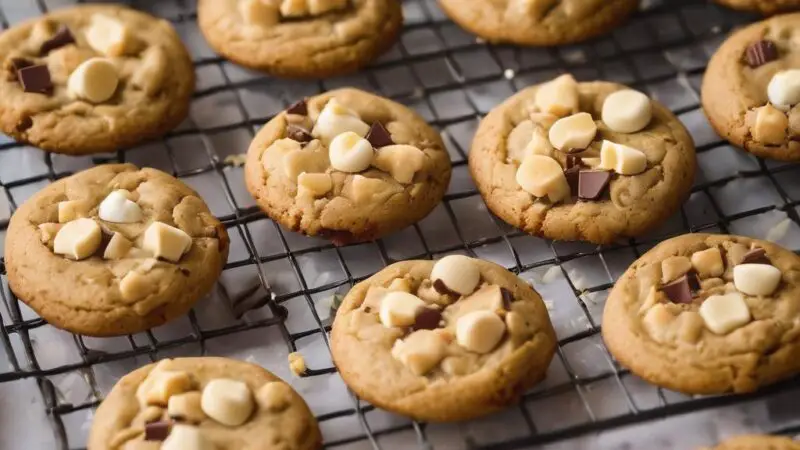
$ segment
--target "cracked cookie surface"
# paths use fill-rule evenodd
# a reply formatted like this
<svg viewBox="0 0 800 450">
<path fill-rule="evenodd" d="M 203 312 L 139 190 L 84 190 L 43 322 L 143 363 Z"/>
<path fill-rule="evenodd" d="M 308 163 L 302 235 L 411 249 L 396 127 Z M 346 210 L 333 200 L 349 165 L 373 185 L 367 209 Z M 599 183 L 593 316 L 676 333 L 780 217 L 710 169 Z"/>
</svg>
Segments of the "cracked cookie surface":
<svg viewBox="0 0 800 450">
<path fill-rule="evenodd" d="M 337 312 L 331 335 L 331 348 L 335 364 L 347 385 L 362 398 L 379 407 L 420 420 L 431 421 L 466 420 L 499 410 L 514 402 L 528 389 L 543 379 L 556 347 L 556 337 L 541 297 L 525 282 L 501 266 L 488 262 L 458 255 L 444 258 L 436 262 L 423 260 L 395 263 L 355 286 L 346 296 Z M 443 272 L 442 264 L 456 263 Z M 454 282 L 465 286 L 458 293 Z"/>
<path fill-rule="evenodd" d="M 756 435 L 744 435 L 729 439 L 709 450 L 800 450 L 800 443 L 788 437 L 782 436 Z"/>
<path fill-rule="evenodd" d="M 215 357 L 166 359 L 140 368 L 122 377 L 100 405 L 95 415 L 88 441 L 88 450 L 150 450 L 154 449 L 173 450 L 197 449 L 234 450 L 265 450 L 269 449 L 310 450 L 321 448 L 321 434 L 315 419 L 305 402 L 289 385 L 260 366 L 227 358 Z"/>
<path fill-rule="evenodd" d="M 738 236 L 700 234 L 688 234 L 664 241 L 637 260 L 617 281 L 607 300 L 603 316 L 603 337 L 609 350 L 620 363 L 645 380 L 666 388 L 689 394 L 715 394 L 729 392 L 748 392 L 796 374 L 800 369 L 800 257 L 772 243 Z"/>
<path fill-rule="evenodd" d="M 392 101 L 356 89 L 340 89 L 310 98 L 302 104 L 303 114 L 281 113 L 265 125 L 254 139 L 248 151 L 245 169 L 247 187 L 261 208 L 274 220 L 290 229 L 310 235 L 321 235 L 341 244 L 373 240 L 421 220 L 440 202 L 449 183 L 451 172 L 450 160 L 440 135 L 419 116 L 408 108 Z M 376 141 L 378 135 L 367 131 L 377 123 L 386 131 L 381 142 Z"/>
<path fill-rule="evenodd" d="M 738 10 L 747 11 L 759 12 L 763 14 L 774 14 L 792 11 L 800 10 L 800 0 L 713 0 L 718 4 Z"/>
<path fill-rule="evenodd" d="M 198 22 L 201 30 L 212 48 L 225 57 L 239 64 L 277 76 L 293 78 L 321 78 L 353 72 L 370 62 L 393 45 L 402 27 L 403 20 L 401 2 L 394 0 L 353 0 L 346 2 L 328 0 L 330 4 L 342 3 L 342 7 L 329 10 L 320 6 L 325 12 L 311 14 L 311 4 L 326 5 L 326 0 L 309 1 L 297 0 L 200 0 L 198 6 Z"/>
<path fill-rule="evenodd" d="M 194 70 L 188 54 L 176 32 L 168 22 L 138 11 L 115 5 L 84 5 L 59 10 L 12 27 L 0 35 L 0 56 L 4 64 L 0 85 L 0 125 L 3 131 L 19 141 L 29 143 L 48 151 L 75 155 L 115 151 L 161 135 L 179 124 L 187 115 L 194 86 Z M 48 75 L 50 85 L 39 92 L 26 92 L 17 69 L 21 60 L 24 65 L 42 65 L 40 76 Z M 101 97 L 88 96 L 95 101 L 76 95 L 75 90 L 68 87 L 70 79 L 75 78 L 74 87 L 82 82 L 91 90 L 96 90 L 100 81 L 106 81 L 110 75 L 118 78 L 117 84 L 108 87 L 109 91 Z M 109 61 L 104 77 L 93 74 L 86 78 L 81 66 L 94 57 Z"/>
<path fill-rule="evenodd" d="M 170 175 L 154 169 L 138 169 L 130 163 L 95 167 L 52 183 L 25 202 L 13 215 L 9 224 L 5 252 L 6 269 L 12 291 L 49 323 L 72 332 L 96 336 L 120 335 L 139 332 L 162 324 L 187 312 L 197 300 L 211 290 L 227 258 L 229 239 L 225 229 L 194 191 Z"/>
<path fill-rule="evenodd" d="M 491 42 L 541 46 L 549 46 L 579 42 L 608 32 L 628 18 L 638 7 L 639 0 L 439 0 L 440 5 L 450 18 L 464 28 Z"/>
</svg>

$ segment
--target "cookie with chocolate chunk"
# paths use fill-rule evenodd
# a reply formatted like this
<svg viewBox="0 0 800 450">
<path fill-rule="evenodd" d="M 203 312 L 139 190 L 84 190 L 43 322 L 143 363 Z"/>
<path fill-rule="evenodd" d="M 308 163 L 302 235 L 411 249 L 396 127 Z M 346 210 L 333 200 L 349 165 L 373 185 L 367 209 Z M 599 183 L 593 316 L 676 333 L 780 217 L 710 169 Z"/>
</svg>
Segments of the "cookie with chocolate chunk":
<svg viewBox="0 0 800 450">
<path fill-rule="evenodd" d="M 756 435 L 742 435 L 727 440 L 710 450 L 800 450 L 800 443 L 788 437 L 782 436 Z"/>
<path fill-rule="evenodd" d="M 75 155 L 115 151 L 161 135 L 178 125 L 187 116 L 194 85 L 194 70 L 188 54 L 176 32 L 167 21 L 122 6 L 110 5 L 83 5 L 59 10 L 15 26 L 0 35 L 0 56 L 4 73 L 0 78 L 0 129 L 17 140 L 37 146 L 47 151 Z"/>
<path fill-rule="evenodd" d="M 714 0 L 715 2 L 728 7 L 739 10 L 757 12 L 767 15 L 782 13 L 799 10 L 800 8 L 800 0 Z"/>
<path fill-rule="evenodd" d="M 508 223 L 530 234 L 557 240 L 582 240 L 600 244 L 608 244 L 618 239 L 638 236 L 658 226 L 675 212 L 689 195 L 696 168 L 695 146 L 686 129 L 670 111 L 644 94 L 619 84 L 606 82 L 578 82 L 568 73 L 546 83 L 524 89 L 493 109 L 481 122 L 474 138 L 469 158 L 469 166 L 477 187 L 490 210 Z"/>
<path fill-rule="evenodd" d="M 654 384 L 688 394 L 710 394 L 751 392 L 763 386 L 791 377 L 800 371 L 800 256 L 769 242 L 733 235 L 687 234 L 662 242 L 637 260 L 617 281 L 607 300 L 603 316 L 603 337 L 608 349 L 619 362 L 640 377 Z"/>
<path fill-rule="evenodd" d="M 95 167 L 54 182 L 30 198 L 13 214 L 8 227 L 5 251 L 5 265 L 11 290 L 45 320 L 55 326 L 76 333 L 95 336 L 110 336 L 137 333 L 162 324 L 186 313 L 196 301 L 211 290 L 227 259 L 229 239 L 225 228 L 210 212 L 203 200 L 189 187 L 167 174 L 154 169 L 139 169 L 129 163 Z"/>
<path fill-rule="evenodd" d="M 524 392 L 543 379 L 555 351 L 557 340 L 542 298 L 528 284 L 500 265 L 459 255 L 451 255 L 436 261 L 419 260 L 395 263 L 355 286 L 347 295 L 337 313 L 332 329 L 331 348 L 335 364 L 346 384 L 360 397 L 379 407 L 423 421 L 451 421 L 466 420 L 488 414 L 516 402 Z"/>
<path fill-rule="evenodd" d="M 340 89 L 300 101 L 267 123 L 258 133 L 249 147 L 245 169 L 247 187 L 259 205 L 272 219 L 290 229 L 310 235 L 321 235 L 340 245 L 371 240 L 408 226 L 424 218 L 442 200 L 451 176 L 450 161 L 440 135 L 419 116 L 403 105 L 356 89 Z"/>
</svg>

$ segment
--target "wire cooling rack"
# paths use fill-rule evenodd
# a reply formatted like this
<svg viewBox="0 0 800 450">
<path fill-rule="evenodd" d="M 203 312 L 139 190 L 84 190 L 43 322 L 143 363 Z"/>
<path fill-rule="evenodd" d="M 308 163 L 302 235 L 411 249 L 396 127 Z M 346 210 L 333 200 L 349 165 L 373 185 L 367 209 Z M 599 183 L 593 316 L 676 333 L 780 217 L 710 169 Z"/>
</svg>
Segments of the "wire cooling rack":
<svg viewBox="0 0 800 450">
<path fill-rule="evenodd" d="M 193 0 L 126 2 L 173 21 L 193 55 L 199 82 L 188 120 L 162 140 L 106 156 L 77 158 L 51 155 L 0 137 L 0 250 L 4 240 L 10 212 L 47 183 L 98 163 L 127 161 L 168 171 L 198 190 L 231 233 L 231 256 L 216 289 L 184 318 L 145 333 L 120 338 L 100 339 L 72 335 L 49 326 L 9 292 L 3 264 L 0 259 L 0 317 L 0 441 L 12 448 L 73 449 L 85 447 L 93 411 L 118 378 L 138 366 L 167 356 L 224 355 L 257 362 L 290 382 L 305 397 L 320 422 L 327 448 L 528 448 L 549 442 L 576 449 L 570 438 L 583 435 L 602 436 L 614 428 L 640 439 L 639 448 L 671 448 L 636 429 L 688 418 L 721 410 L 728 417 L 741 406 L 749 418 L 766 407 L 771 432 L 797 433 L 797 414 L 780 414 L 772 402 L 752 403 L 753 399 L 780 397 L 792 412 L 800 396 L 795 379 L 747 396 L 689 397 L 651 386 L 616 365 L 599 337 L 602 309 L 609 287 L 633 260 L 664 238 L 689 231 L 730 232 L 771 239 L 793 249 L 800 249 L 798 167 L 759 160 L 722 143 L 706 122 L 699 105 L 699 84 L 708 58 L 731 28 L 756 19 L 695 0 L 647 1 L 629 24 L 592 43 L 548 49 L 525 49 L 488 45 L 460 30 L 442 14 L 433 0 L 405 0 L 406 23 L 400 42 L 377 63 L 355 75 L 317 82 L 296 82 L 271 79 L 228 63 L 208 49 L 197 28 Z M 603 247 L 577 243 L 555 243 L 523 235 L 490 215 L 470 179 L 465 157 L 479 119 L 500 101 L 527 85 L 545 80 L 565 70 L 582 80 L 605 79 L 625 83 L 652 94 L 679 115 L 696 139 L 700 171 L 689 202 L 669 222 L 646 237 Z M 382 411 L 350 395 L 333 367 L 327 347 L 333 296 L 394 261 L 417 258 L 432 258 L 459 251 L 498 262 L 532 283 L 544 295 L 559 337 L 559 349 L 545 381 L 526 395 L 520 405 L 488 418 L 459 424 L 422 424 Z M 443 203 L 424 221 L 377 242 L 338 248 L 325 241 L 289 233 L 264 217 L 245 190 L 242 169 L 232 161 L 245 150 L 257 127 L 299 98 L 344 85 L 357 86 L 403 102 L 421 112 L 444 136 L 454 165 L 453 180 Z M 70 0 L 0 0 L 0 23 L 4 29 L 17 22 L 75 2 Z M 286 356 L 298 350 L 310 366 L 304 378 L 294 378 L 288 371 Z M 703 444 L 716 439 L 713 435 L 698 440 Z M 680 435 L 693 434 L 680 425 Z"/>
</svg>

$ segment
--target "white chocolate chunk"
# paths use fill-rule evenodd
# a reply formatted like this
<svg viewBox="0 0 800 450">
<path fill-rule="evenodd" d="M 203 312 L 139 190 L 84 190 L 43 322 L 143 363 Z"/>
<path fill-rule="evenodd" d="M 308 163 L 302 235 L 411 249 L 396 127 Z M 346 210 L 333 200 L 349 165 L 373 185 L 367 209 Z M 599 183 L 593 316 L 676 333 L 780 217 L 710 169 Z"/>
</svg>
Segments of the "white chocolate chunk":
<svg viewBox="0 0 800 450">
<path fill-rule="evenodd" d="M 188 372 L 180 371 L 176 371 L 162 370 L 157 368 L 152 370 L 143 383 L 140 384 L 136 391 L 137 398 L 142 405 L 146 405 L 167 406 L 170 397 L 192 390 L 193 386 L 193 382 Z"/>
<path fill-rule="evenodd" d="M 702 251 L 696 252 L 691 256 L 691 261 L 692 265 L 701 278 L 718 277 L 722 275 L 724 271 L 724 264 L 720 250 L 716 246 Z"/>
<path fill-rule="evenodd" d="M 278 381 L 266 383 L 257 391 L 256 396 L 257 401 L 260 406 L 272 412 L 278 412 L 286 409 L 291 403 L 293 396 L 291 388 L 286 383 Z"/>
<path fill-rule="evenodd" d="M 725 295 L 713 295 L 707 298 L 699 308 L 699 313 L 705 322 L 706 327 L 716 334 L 723 335 L 728 333 L 750 322 L 751 318 L 750 311 L 741 294 L 737 292 L 733 292 Z"/>
<path fill-rule="evenodd" d="M 303 197 L 318 198 L 326 195 L 333 188 L 333 184 L 330 175 L 326 173 L 307 173 L 303 172 L 297 177 L 298 189 L 298 196 Z"/>
<path fill-rule="evenodd" d="M 309 173 L 320 173 L 324 172 L 329 168 L 330 164 L 327 152 L 319 145 L 313 145 L 319 141 L 314 141 L 303 148 L 299 148 L 299 144 L 294 141 L 297 148 L 290 150 L 281 158 L 284 174 L 291 180 L 297 180 L 300 174 L 304 172 Z"/>
<path fill-rule="evenodd" d="M 133 37 L 124 23 L 112 17 L 101 14 L 96 14 L 91 17 L 91 22 L 85 33 L 86 40 L 90 47 L 102 54 L 106 56 L 121 56 L 125 54 L 127 49 L 131 44 Z"/>
<path fill-rule="evenodd" d="M 307 0 L 308 10 L 311 15 L 318 15 L 326 13 L 332 11 L 343 9 L 348 6 L 348 0 Z"/>
<path fill-rule="evenodd" d="M 84 201 L 79 200 L 74 200 L 70 201 L 63 201 L 58 203 L 58 223 L 67 223 L 82 217 L 86 214 Z"/>
<path fill-rule="evenodd" d="M 285 17 L 300 17 L 308 15 L 308 11 L 307 0 L 283 0 L 280 6 L 280 13 Z"/>
<path fill-rule="evenodd" d="M 407 145 L 389 145 L 379 149 L 373 162 L 374 166 L 383 171 L 390 173 L 394 179 L 403 184 L 411 184 L 415 174 L 423 168 L 425 161 L 425 154 L 419 149 L 413 146 Z"/>
<path fill-rule="evenodd" d="M 534 102 L 540 111 L 562 117 L 572 114 L 578 111 L 578 83 L 571 74 L 565 74 L 540 86 L 536 92 Z"/>
<path fill-rule="evenodd" d="M 325 145 L 329 145 L 333 139 L 339 135 L 348 131 L 355 132 L 358 136 L 363 137 L 368 133 L 370 126 L 361 120 L 356 112 L 344 106 L 335 99 L 330 99 L 326 105 L 320 113 L 312 132 L 313 136 L 319 138 Z"/>
<path fill-rule="evenodd" d="M 374 156 L 374 150 L 370 142 L 354 132 L 347 131 L 337 136 L 331 141 L 329 151 L 329 156 L 332 167 L 336 170 L 349 173 L 356 173 L 366 170 L 372 163 Z"/>
<path fill-rule="evenodd" d="M 377 198 L 385 199 L 395 193 L 402 191 L 402 187 L 379 178 L 371 178 L 360 175 L 354 175 L 350 186 L 352 199 L 358 204 L 367 203 Z"/>
<path fill-rule="evenodd" d="M 407 278 L 394 278 L 387 289 L 390 291 L 396 291 L 411 292 L 411 286 Z"/>
<path fill-rule="evenodd" d="M 153 292 L 155 287 L 150 279 L 138 271 L 134 270 L 126 274 L 119 283 L 120 292 L 123 299 L 128 302 L 134 302 L 143 299 Z"/>
<path fill-rule="evenodd" d="M 626 89 L 614 92 L 607 97 L 603 103 L 601 116 L 602 120 L 612 131 L 624 133 L 635 133 L 645 128 L 650 122 L 652 118 L 652 105 L 650 99 L 644 94 L 640 92 Z"/>
<path fill-rule="evenodd" d="M 551 144 L 556 148 L 562 151 L 569 151 L 572 149 L 584 149 L 589 146 L 594 139 L 597 131 L 596 125 L 590 114 L 582 112 L 557 120 L 549 130 L 549 139 Z"/>
<path fill-rule="evenodd" d="M 129 252 L 134 244 L 119 232 L 115 232 L 104 250 L 103 258 L 109 260 L 118 260 L 124 258 Z"/>
<path fill-rule="evenodd" d="M 125 190 L 117 190 L 110 193 L 99 205 L 98 214 L 99 218 L 105 221 L 115 223 L 135 223 L 141 221 L 143 217 L 143 212 L 137 203 L 128 199 L 129 192 Z"/>
<path fill-rule="evenodd" d="M 305 361 L 302 355 L 298 352 L 293 352 L 288 355 L 288 360 L 290 368 L 293 374 L 299 377 L 306 372 L 307 368 Z"/>
<path fill-rule="evenodd" d="M 602 169 L 613 170 L 618 173 L 624 175 L 635 175 L 645 171 L 647 167 L 647 159 L 644 153 L 636 149 L 623 145 L 604 140 L 601 147 L 601 161 L 600 166 Z"/>
<path fill-rule="evenodd" d="M 131 84 L 136 87 L 143 90 L 146 94 L 151 96 L 158 93 L 164 83 L 163 82 L 167 74 L 167 67 L 169 62 L 163 47 L 159 45 L 149 47 L 141 54 L 141 63 L 131 76 Z"/>
<path fill-rule="evenodd" d="M 154 222 L 145 230 L 142 246 L 143 249 L 148 251 L 156 258 L 161 258 L 173 262 L 178 262 L 182 256 L 189 250 L 192 244 L 192 238 L 182 230 L 161 222 Z"/>
<path fill-rule="evenodd" d="M 447 290 L 454 292 L 461 295 L 469 295 L 476 289 L 480 282 L 481 278 L 480 268 L 473 259 L 462 255 L 448 255 L 435 263 L 432 270 L 430 277 L 436 287 L 436 281 L 443 283 Z"/>
<path fill-rule="evenodd" d="M 769 296 L 775 291 L 780 283 L 782 275 L 779 269 L 769 264 L 741 264 L 733 267 L 733 276 L 736 289 L 745 294 L 753 296 Z"/>
<path fill-rule="evenodd" d="M 460 317 L 457 322 L 456 327 L 456 338 L 459 345 L 470 351 L 483 354 L 492 351 L 497 345 L 502 338 L 505 331 L 505 323 L 496 313 L 484 310 L 480 310 L 471 312 Z"/>
<path fill-rule="evenodd" d="M 662 261 L 662 283 L 667 283 L 674 280 L 687 273 L 693 267 L 690 259 L 684 256 L 673 256 L 667 258 Z"/>
<path fill-rule="evenodd" d="M 255 402 L 251 391 L 245 383 L 237 380 L 220 378 L 211 380 L 202 391 L 201 405 L 203 412 L 216 421 L 228 426 L 238 426 L 246 422 L 254 410 Z"/>
<path fill-rule="evenodd" d="M 757 141 L 764 144 L 779 145 L 784 143 L 787 138 L 787 131 L 789 124 L 789 120 L 786 114 L 770 104 L 755 109 L 755 121 L 751 129 L 752 136 Z"/>
<path fill-rule="evenodd" d="M 539 155 L 529 155 L 525 159 L 516 172 L 516 181 L 525 191 L 537 197 L 548 197 L 551 202 L 555 203 L 569 197 L 571 191 L 567 180 L 559 163 L 554 159 L 547 156 Z"/>
<path fill-rule="evenodd" d="M 391 291 L 386 294 L 381 301 L 380 306 L 379 317 L 382 324 L 386 327 L 404 327 L 413 325 L 420 310 L 426 306 L 425 302 L 414 295 L 406 292 L 398 291 Z"/>
<path fill-rule="evenodd" d="M 581 161 L 586 165 L 592 168 L 600 167 L 601 163 L 601 159 L 598 157 L 587 157 L 585 158 L 581 158 Z"/>
<path fill-rule="evenodd" d="M 396 340 L 391 352 L 392 356 L 406 366 L 416 375 L 420 376 L 424 375 L 436 367 L 444 357 L 446 352 L 446 343 L 439 333 L 431 330 L 420 330 L 412 333 L 403 340 Z"/>
<path fill-rule="evenodd" d="M 54 253 L 63 255 L 70 259 L 79 260 L 85 259 L 95 253 L 102 241 L 102 234 L 100 226 L 92 219 L 84 218 L 80 218 L 65 224 L 60 229 L 54 238 L 53 249 Z"/>
<path fill-rule="evenodd" d="M 768 86 L 767 91 L 768 97 L 771 103 L 777 108 L 787 111 L 794 105 L 800 103 L 800 69 L 790 69 L 776 73 L 772 78 Z"/>
<path fill-rule="evenodd" d="M 160 450 L 214 450 L 217 448 L 211 441 L 204 437 L 200 429 L 196 427 L 184 424 L 174 424 L 171 429 L 170 433 L 161 445 Z"/>
<path fill-rule="evenodd" d="M 118 85 L 119 80 L 119 76 L 116 68 L 110 60 L 103 58 L 92 58 L 80 64 L 77 68 L 70 76 L 67 83 L 67 88 L 71 96 L 95 103 L 101 103 L 111 98 L 114 94 Z"/>
<path fill-rule="evenodd" d="M 196 391 L 192 391 L 181 394 L 173 395 L 169 397 L 167 411 L 170 418 L 197 423 L 201 422 L 206 419 L 206 414 L 202 411 L 201 402 L 201 393 Z"/>
<path fill-rule="evenodd" d="M 278 23 L 280 20 L 279 8 L 276 4 L 262 0 L 244 0 L 239 2 L 239 11 L 247 25 L 260 26 L 269 26 Z"/>
</svg>

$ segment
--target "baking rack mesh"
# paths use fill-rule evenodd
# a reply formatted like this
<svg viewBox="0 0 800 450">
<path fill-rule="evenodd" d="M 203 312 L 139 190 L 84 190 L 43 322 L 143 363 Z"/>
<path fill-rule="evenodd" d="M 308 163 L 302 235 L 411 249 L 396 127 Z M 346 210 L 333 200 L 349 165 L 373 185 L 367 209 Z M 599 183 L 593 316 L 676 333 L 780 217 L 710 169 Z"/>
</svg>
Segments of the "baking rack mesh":
<svg viewBox="0 0 800 450">
<path fill-rule="evenodd" d="M 488 45 L 459 29 L 443 15 L 434 0 L 405 0 L 406 25 L 399 43 L 375 64 L 355 75 L 316 82 L 279 81 L 238 67 L 216 56 L 204 43 L 196 25 L 196 1 L 126 1 L 173 22 L 193 55 L 198 81 L 189 119 L 162 140 L 100 157 L 69 157 L 50 155 L 0 137 L 0 250 L 5 236 L 10 212 L 47 183 L 98 163 L 124 161 L 159 168 L 175 175 L 200 192 L 232 236 L 231 257 L 215 290 L 186 317 L 142 334 L 105 340 L 74 335 L 50 327 L 9 291 L 4 265 L 0 259 L 2 333 L 0 337 L 0 399 L 28 402 L 18 421 L 45 424 L 54 431 L 29 432 L 15 448 L 84 448 L 93 410 L 117 379 L 133 368 L 167 356 L 224 355 L 258 362 L 293 384 L 305 397 L 319 419 L 328 448 L 517 448 L 740 402 L 786 390 L 797 383 L 784 383 L 749 396 L 691 397 L 652 387 L 615 364 L 600 338 L 602 306 L 613 282 L 636 257 L 664 238 L 690 231 L 729 232 L 769 238 L 794 249 L 800 248 L 798 168 L 756 159 L 725 144 L 712 132 L 699 107 L 699 84 L 708 58 L 731 28 L 756 18 L 729 12 L 701 1 L 679 0 L 647 1 L 631 22 L 605 37 L 586 44 L 546 49 L 527 49 Z M 422 424 L 376 409 L 348 393 L 326 349 L 334 295 L 397 260 L 438 257 L 455 251 L 499 262 L 532 283 L 545 297 L 559 337 L 559 347 L 546 381 L 525 395 L 520 405 L 488 418 L 455 425 Z M 567 71 L 582 80 L 604 79 L 628 84 L 650 93 L 674 111 L 689 128 L 697 144 L 700 172 L 687 205 L 661 228 L 645 237 L 603 247 L 577 243 L 556 243 L 523 235 L 489 214 L 469 176 L 466 159 L 477 122 L 497 103 L 520 89 Z M 424 221 L 377 242 L 340 248 L 284 230 L 261 213 L 243 187 L 243 172 L 235 162 L 261 124 L 301 97 L 346 85 L 372 90 L 413 107 L 443 133 L 453 164 L 453 181 L 443 203 Z M 75 2 L 70 0 L 0 0 L 0 23 L 4 29 L 20 21 Z M 287 354 L 298 350 L 310 367 L 303 379 L 293 378 L 287 367 Z M 5 441 L 18 431 L 0 428 Z"/>
</svg>

